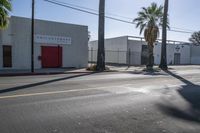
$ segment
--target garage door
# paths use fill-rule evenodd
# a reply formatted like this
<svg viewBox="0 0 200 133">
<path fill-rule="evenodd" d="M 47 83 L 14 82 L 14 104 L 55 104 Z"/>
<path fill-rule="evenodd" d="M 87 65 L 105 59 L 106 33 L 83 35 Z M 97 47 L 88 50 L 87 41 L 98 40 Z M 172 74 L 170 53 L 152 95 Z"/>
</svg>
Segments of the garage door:
<svg viewBox="0 0 200 133">
<path fill-rule="evenodd" d="M 42 57 L 41 59 L 42 63 L 42 67 L 45 68 L 55 68 L 62 67 L 62 47 L 58 46 L 42 46 L 42 51 L 41 49 L 42 55 L 41 53 Z"/>
</svg>

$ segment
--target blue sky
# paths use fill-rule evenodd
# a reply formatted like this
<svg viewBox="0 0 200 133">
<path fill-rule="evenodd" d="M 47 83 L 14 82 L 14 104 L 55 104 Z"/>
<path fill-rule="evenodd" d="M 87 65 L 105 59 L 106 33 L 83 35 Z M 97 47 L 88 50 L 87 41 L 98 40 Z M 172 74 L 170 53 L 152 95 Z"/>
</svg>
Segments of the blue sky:
<svg viewBox="0 0 200 133">
<path fill-rule="evenodd" d="M 36 0 L 36 18 L 40 19 L 70 23 L 76 24 L 87 25 L 91 34 L 92 40 L 97 39 L 98 27 L 98 17 L 93 15 L 88 14 L 77 11 L 63 7 L 57 6 L 46 2 L 42 0 Z M 200 16 L 199 18 L 200 10 L 199 6 L 200 4 L 200 0 L 169 0 L 169 12 L 170 26 L 179 28 L 188 29 L 194 31 L 200 30 Z M 110 13 L 119 15 L 134 19 L 137 15 L 137 12 L 143 7 L 150 5 L 150 3 L 155 2 L 159 4 L 163 4 L 164 0 L 106 0 L 106 13 Z M 139 30 L 135 28 L 135 25 L 119 22 L 112 20 L 106 19 L 105 36 L 107 38 L 127 35 L 132 36 L 139 36 Z M 27 17 L 31 17 L 31 0 L 12 0 L 13 10 L 11 15 Z M 60 1 L 98 10 L 99 0 L 58 0 Z M 187 41 L 191 34 L 187 34 L 171 32 L 168 32 L 168 39 L 173 40 L 183 41 Z M 129 21 L 131 21 L 131 19 L 120 18 Z"/>
</svg>

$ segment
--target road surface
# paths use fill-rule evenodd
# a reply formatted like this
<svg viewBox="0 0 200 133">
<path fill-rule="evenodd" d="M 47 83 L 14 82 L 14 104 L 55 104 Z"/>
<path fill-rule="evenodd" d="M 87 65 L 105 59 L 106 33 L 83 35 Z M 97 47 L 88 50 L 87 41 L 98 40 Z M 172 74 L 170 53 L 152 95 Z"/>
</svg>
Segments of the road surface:
<svg viewBox="0 0 200 133">
<path fill-rule="evenodd" d="M 200 66 L 191 67 L 174 67 L 168 72 L 159 72 L 151 73 L 128 71 L 130 72 L 117 72 L 99 73 L 47 75 L 8 77 L 0 77 L 0 132 L 3 133 L 199 133 L 200 129 Z"/>
</svg>

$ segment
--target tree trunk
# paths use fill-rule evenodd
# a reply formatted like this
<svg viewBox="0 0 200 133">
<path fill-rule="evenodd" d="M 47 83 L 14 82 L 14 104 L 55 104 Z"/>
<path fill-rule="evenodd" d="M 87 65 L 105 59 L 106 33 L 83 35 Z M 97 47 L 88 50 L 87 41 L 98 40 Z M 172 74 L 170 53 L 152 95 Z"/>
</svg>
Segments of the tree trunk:
<svg viewBox="0 0 200 133">
<path fill-rule="evenodd" d="M 164 11 L 163 21 L 162 36 L 162 44 L 161 55 L 161 59 L 159 67 L 164 70 L 167 70 L 168 69 L 167 64 L 166 46 L 167 34 L 167 23 L 168 9 L 168 0 L 165 0 Z"/>
<path fill-rule="evenodd" d="M 146 66 L 147 68 L 147 70 L 152 70 L 153 69 L 154 61 L 153 50 L 153 46 L 152 45 L 148 45 L 148 61 Z"/>
<path fill-rule="evenodd" d="M 35 0 L 32 0 L 32 11 L 31 26 L 31 72 L 34 73 L 34 25 L 35 25 L 34 21 L 35 17 L 34 19 L 35 15 Z"/>
<path fill-rule="evenodd" d="M 105 69 L 105 56 L 104 41 L 104 36 L 105 20 L 105 0 L 100 0 L 99 7 L 99 22 L 98 37 L 98 48 L 97 63 L 97 68 L 96 66 L 97 71 L 104 71 Z"/>
</svg>

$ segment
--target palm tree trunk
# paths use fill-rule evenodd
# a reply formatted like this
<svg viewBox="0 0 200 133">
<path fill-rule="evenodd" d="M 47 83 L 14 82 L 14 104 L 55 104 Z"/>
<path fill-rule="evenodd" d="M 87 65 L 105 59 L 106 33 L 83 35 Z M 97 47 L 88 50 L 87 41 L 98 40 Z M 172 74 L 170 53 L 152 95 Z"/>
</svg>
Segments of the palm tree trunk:
<svg viewBox="0 0 200 133">
<path fill-rule="evenodd" d="M 105 69 L 105 57 L 104 42 L 104 36 L 105 20 L 105 0 L 100 0 L 99 7 L 99 22 L 98 37 L 98 48 L 97 63 L 97 68 L 96 66 L 97 71 L 104 71 Z"/>
<path fill-rule="evenodd" d="M 34 73 L 34 21 L 35 17 L 34 19 L 35 15 L 35 0 L 32 0 L 32 12 L 31 27 L 31 72 Z"/>
<path fill-rule="evenodd" d="M 154 62 L 153 49 L 153 45 L 148 45 L 148 61 L 146 66 L 147 68 L 147 70 L 152 70 L 153 68 Z"/>
<path fill-rule="evenodd" d="M 168 0 L 165 0 L 164 11 L 163 21 L 162 36 L 162 42 L 161 57 L 161 61 L 159 67 L 164 70 L 167 70 L 168 69 L 167 65 L 167 61 L 166 48 L 167 33 L 167 28 L 166 30 L 167 26 L 167 22 L 168 10 Z"/>
</svg>

